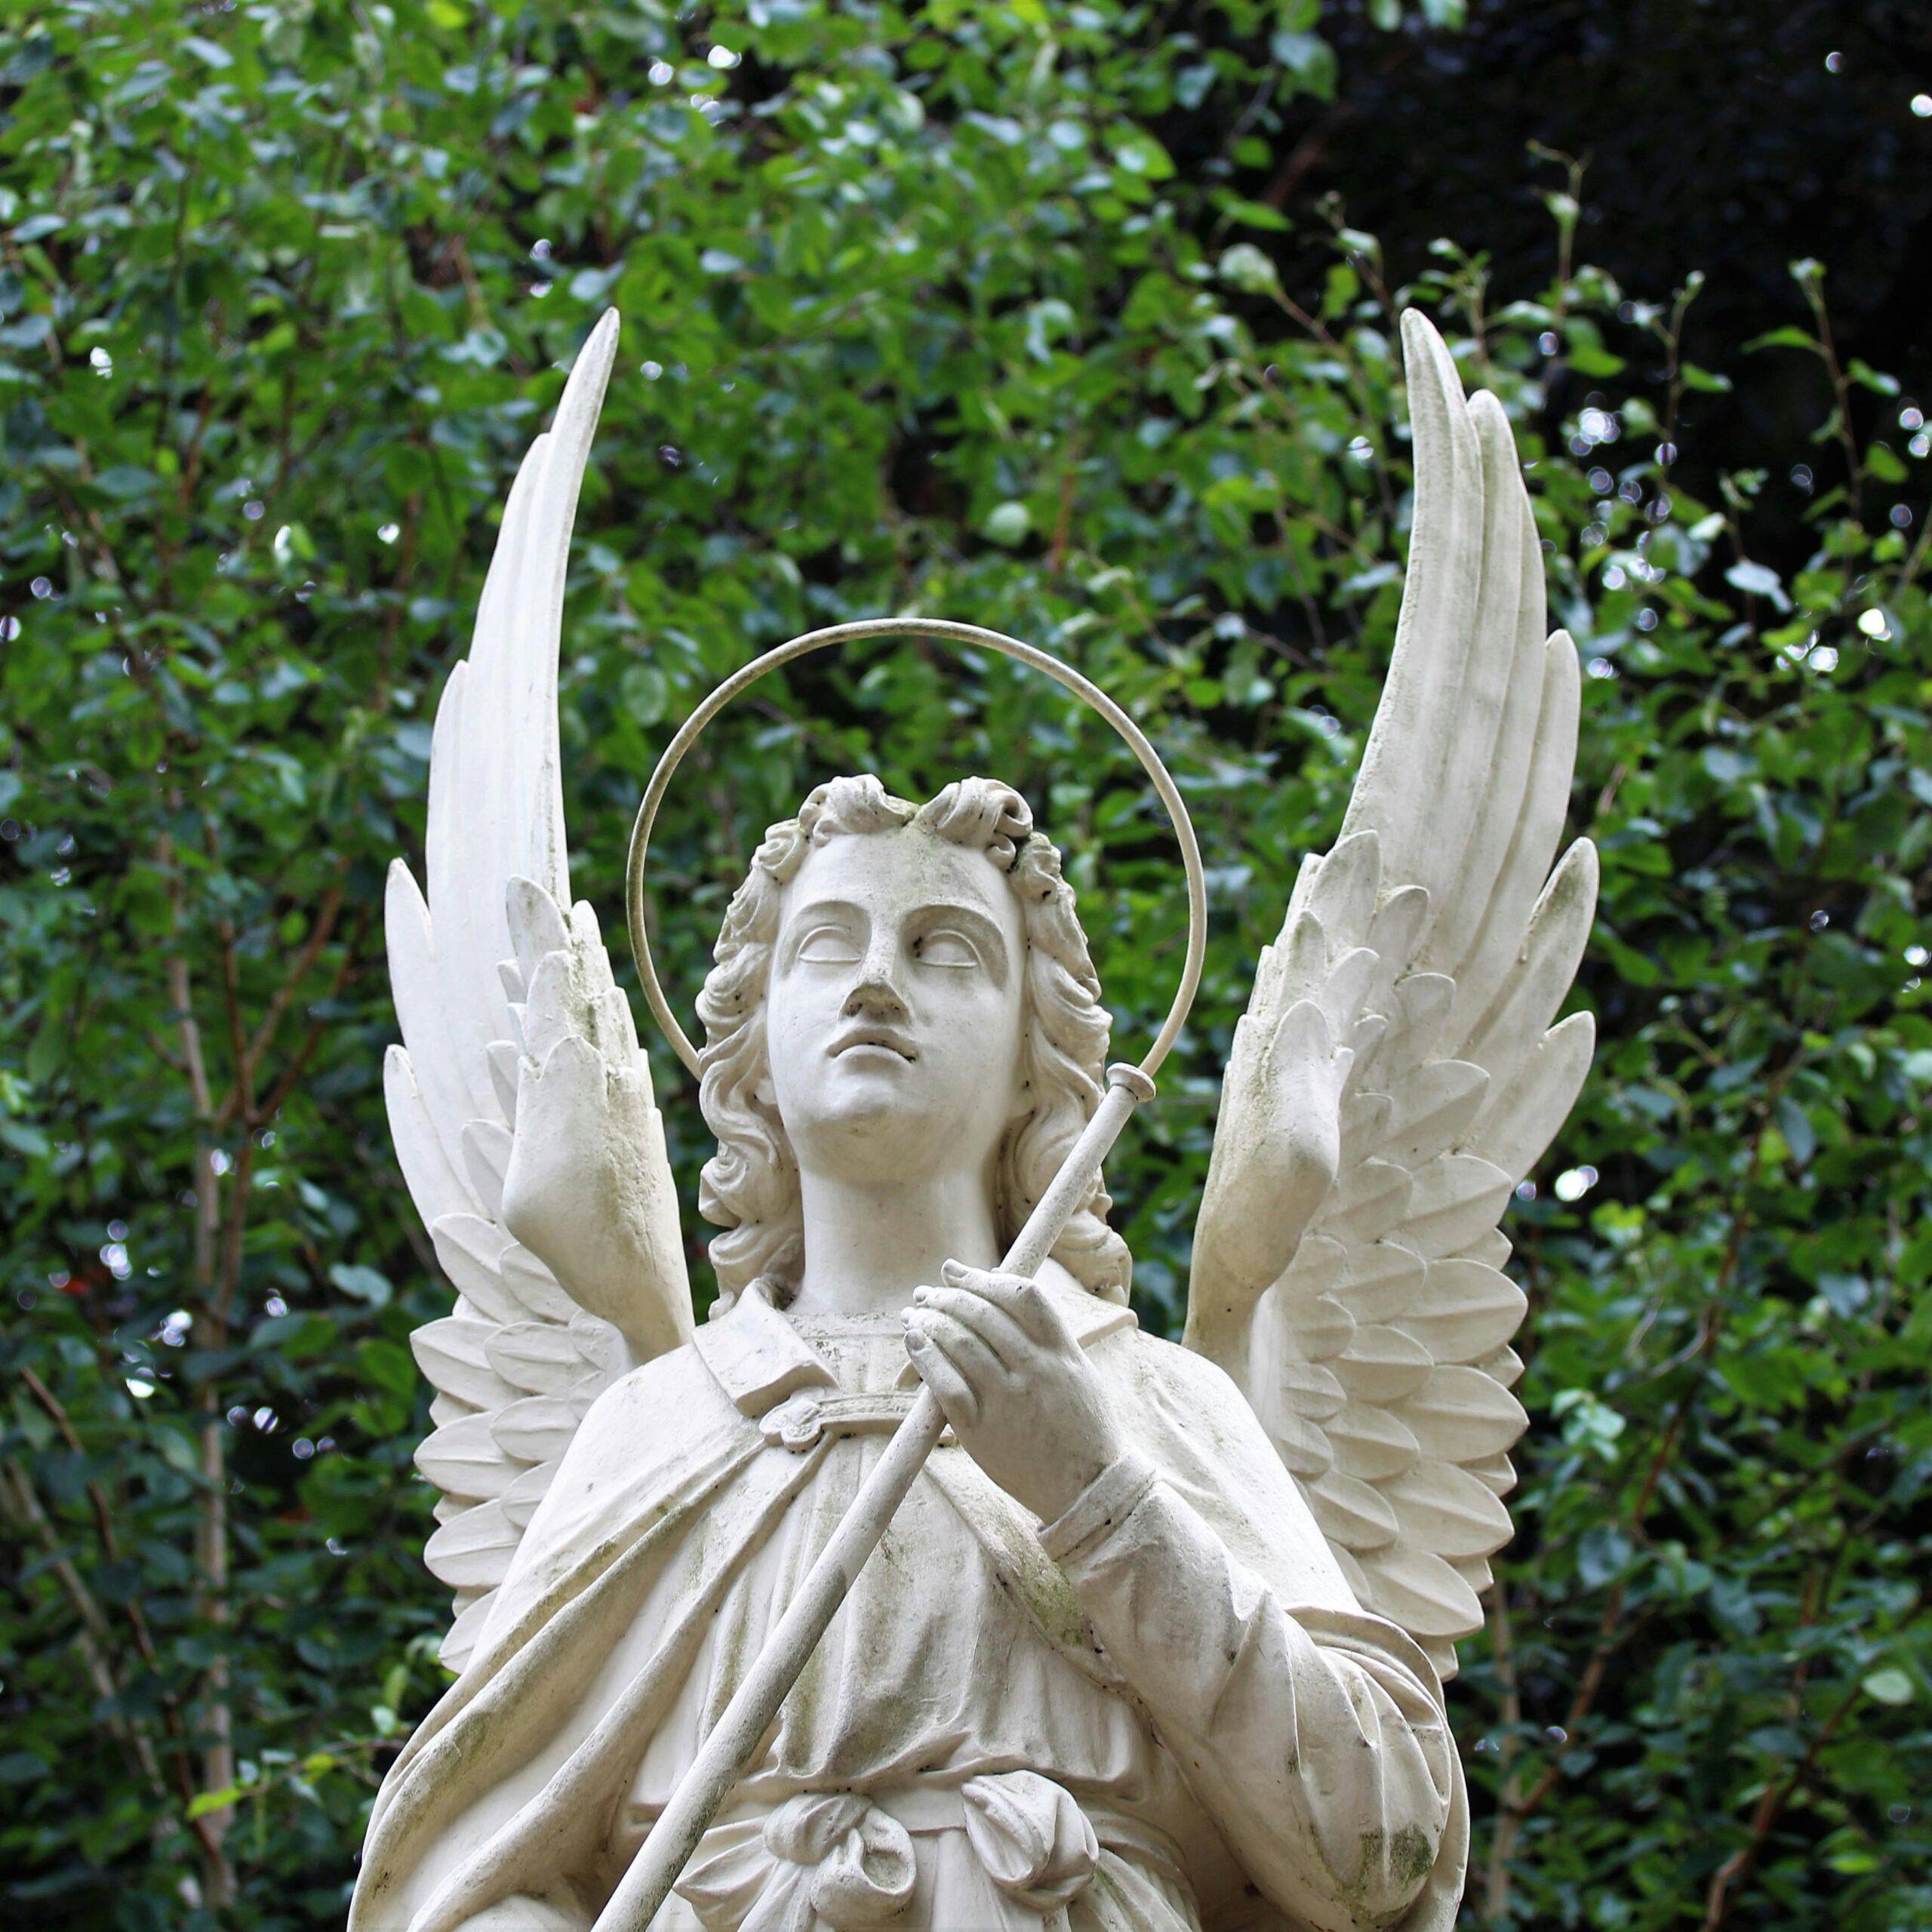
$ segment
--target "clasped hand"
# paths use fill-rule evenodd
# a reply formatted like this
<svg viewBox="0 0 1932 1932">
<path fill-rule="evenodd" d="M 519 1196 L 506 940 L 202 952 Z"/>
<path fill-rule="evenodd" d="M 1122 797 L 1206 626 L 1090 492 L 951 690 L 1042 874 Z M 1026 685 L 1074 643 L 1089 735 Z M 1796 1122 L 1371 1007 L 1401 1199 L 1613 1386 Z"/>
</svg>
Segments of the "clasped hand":
<svg viewBox="0 0 1932 1932">
<path fill-rule="evenodd" d="M 1125 1447 L 1099 1375 L 1049 1294 L 1032 1280 L 946 1262 L 940 1284 L 920 1287 L 904 1317 L 909 1354 L 961 1444 L 992 1479 L 1046 1523 L 1058 1517 L 1117 1457 Z"/>
</svg>

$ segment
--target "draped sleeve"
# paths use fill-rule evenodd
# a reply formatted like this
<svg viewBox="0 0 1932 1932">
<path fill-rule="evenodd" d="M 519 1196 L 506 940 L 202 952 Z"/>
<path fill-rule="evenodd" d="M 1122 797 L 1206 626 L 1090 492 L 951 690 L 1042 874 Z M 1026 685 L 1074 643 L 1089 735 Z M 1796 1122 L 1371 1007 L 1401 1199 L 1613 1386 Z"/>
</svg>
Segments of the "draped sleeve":
<svg viewBox="0 0 1932 1932">
<path fill-rule="evenodd" d="M 1250 1880 L 1281 1912 L 1320 1932 L 1438 1932 L 1452 1924 L 1466 1851 L 1466 1814 L 1460 1767 L 1432 1666 L 1404 1632 L 1356 1607 L 1287 1477 L 1235 1388 L 1214 1368 L 1169 1346 L 1137 1337 L 1115 1352 L 1109 1380 L 1134 1385 L 1136 1447 L 1103 1474 L 1041 1537 L 1070 1580 L 1110 1666 L 1132 1691 Z"/>
</svg>

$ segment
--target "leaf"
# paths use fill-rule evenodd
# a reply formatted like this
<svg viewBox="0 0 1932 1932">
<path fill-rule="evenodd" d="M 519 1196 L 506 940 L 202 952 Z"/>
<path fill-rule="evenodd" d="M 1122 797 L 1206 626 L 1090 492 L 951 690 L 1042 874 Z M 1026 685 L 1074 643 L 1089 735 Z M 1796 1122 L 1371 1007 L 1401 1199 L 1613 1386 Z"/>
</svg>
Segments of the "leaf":
<svg viewBox="0 0 1932 1932">
<path fill-rule="evenodd" d="M 328 1270 L 328 1279 L 343 1292 L 377 1309 L 387 1306 L 394 1293 L 389 1281 L 377 1271 L 363 1264 L 334 1263 Z"/>
<path fill-rule="evenodd" d="M 1779 1125 L 1795 1164 L 1801 1168 L 1809 1164 L 1817 1149 L 1817 1135 L 1807 1115 L 1789 1094 L 1779 1097 L 1775 1111 Z"/>
<path fill-rule="evenodd" d="M 143 496 L 159 487 L 161 479 L 151 471 L 137 465 L 115 464 L 100 472 L 94 479 L 96 486 L 112 497 L 126 502 Z"/>
<path fill-rule="evenodd" d="M 1224 217 L 1243 226 L 1275 232 L 1287 232 L 1293 225 L 1287 217 L 1269 205 L 1233 195 L 1217 196 L 1217 205 Z M 1222 273 L 1226 278 L 1224 256 Z"/>
<path fill-rule="evenodd" d="M 1894 1666 L 1887 1666 L 1868 1674 L 1862 1681 L 1862 1689 L 1878 1703 L 1890 1706 L 1902 1706 L 1912 1701 L 1916 1693 L 1912 1680 L 1904 1671 Z"/>
<path fill-rule="evenodd" d="M 1115 158 L 1119 168 L 1131 176 L 1157 182 L 1173 177 L 1175 167 L 1164 146 L 1149 132 L 1142 131 L 1124 140 L 1115 148 Z"/>
<path fill-rule="evenodd" d="M 1626 365 L 1623 358 L 1594 344 L 1580 342 L 1573 343 L 1568 352 L 1568 360 L 1574 372 L 1586 377 L 1606 379 L 1620 374 Z"/>
<path fill-rule="evenodd" d="M 1778 574 L 1764 564 L 1741 560 L 1729 567 L 1724 573 L 1725 580 L 1746 592 L 1767 598 L 1780 613 L 1789 612 L 1792 607 Z"/>
<path fill-rule="evenodd" d="M 54 1075 L 66 1057 L 66 1043 L 64 1032 L 50 1019 L 35 1033 L 25 1056 L 24 1070 L 28 1079 L 36 1085 L 43 1084 Z"/>
<path fill-rule="evenodd" d="M 1883 442 L 1873 442 L 1867 446 L 1864 457 L 1864 467 L 1868 474 L 1882 481 L 1896 484 L 1908 481 L 1909 473 L 1904 463 Z"/>
<path fill-rule="evenodd" d="M 1627 1536 L 1618 1525 L 1593 1525 L 1583 1537 L 1578 1552 L 1578 1571 L 1585 1587 L 1596 1590 L 1607 1586 L 1623 1571 L 1633 1558 L 1634 1549 Z"/>
<path fill-rule="evenodd" d="M 983 534 L 992 541 L 1010 547 L 1024 541 L 1032 529 L 1030 509 L 1025 503 L 1014 500 L 1000 503 L 989 512 L 982 526 Z"/>
<path fill-rule="evenodd" d="M 313 1313 L 292 1312 L 267 1318 L 255 1324 L 248 1337 L 251 1351 L 269 1352 L 289 1361 L 310 1360 L 334 1346 L 339 1337 L 336 1325 L 325 1316 Z"/>
<path fill-rule="evenodd" d="M 1822 353 L 1821 345 L 1814 337 L 1795 325 L 1784 325 L 1752 337 L 1742 346 L 1746 353 L 1773 346 L 1789 346 Z"/>
<path fill-rule="evenodd" d="M 1218 271 L 1221 278 L 1247 294 L 1267 293 L 1279 286 L 1274 263 L 1262 250 L 1251 243 L 1236 243 L 1224 251 L 1219 260 Z"/>
<path fill-rule="evenodd" d="M 1889 398 L 1897 397 L 1900 392 L 1900 384 L 1895 377 L 1875 371 L 1862 358 L 1854 355 L 1848 359 L 1845 371 L 1851 380 L 1877 394 Z"/>
<path fill-rule="evenodd" d="M 29 1159 L 44 1159 L 52 1152 L 52 1143 L 42 1131 L 31 1124 L 0 1118 L 0 1143 Z"/>
<path fill-rule="evenodd" d="M 375 1387 L 405 1398 L 413 1396 L 417 1384 L 417 1369 L 409 1351 L 400 1345 L 383 1338 L 368 1338 L 358 1345 L 358 1361 L 365 1381 Z"/>
<path fill-rule="evenodd" d="M 1333 94 L 1337 73 L 1336 56 L 1331 47 L 1315 32 L 1303 30 L 1278 30 L 1270 37 L 1269 47 L 1272 56 L 1310 91 L 1325 98 Z"/>
</svg>

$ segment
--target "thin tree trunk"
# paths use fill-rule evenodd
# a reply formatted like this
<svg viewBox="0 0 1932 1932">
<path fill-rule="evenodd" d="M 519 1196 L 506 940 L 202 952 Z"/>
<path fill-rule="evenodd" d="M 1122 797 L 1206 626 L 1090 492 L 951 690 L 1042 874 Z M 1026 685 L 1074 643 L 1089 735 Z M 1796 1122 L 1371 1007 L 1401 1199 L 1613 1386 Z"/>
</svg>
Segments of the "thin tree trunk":
<svg viewBox="0 0 1932 1932">
<path fill-rule="evenodd" d="M 217 1349 L 223 1345 L 226 1324 L 217 1284 L 222 1220 L 212 1137 L 215 1109 L 183 944 L 185 921 L 182 874 L 174 863 L 171 841 L 164 837 L 158 857 L 171 880 L 177 949 L 168 963 L 168 980 L 198 1131 L 194 1161 L 195 1194 L 192 1264 L 198 1323 L 206 1324 L 204 1345 Z M 202 1392 L 199 1455 L 202 1491 L 195 1537 L 202 1613 L 218 1633 L 229 1620 L 229 1479 L 217 1391 L 211 1386 Z M 228 1663 L 218 1641 L 203 1684 L 202 1789 L 204 1792 L 226 1791 L 235 1783 Z M 234 1902 L 235 1875 L 224 1845 L 234 1815 L 231 1806 L 211 1810 L 200 1820 L 205 1902 L 217 1909 Z"/>
</svg>

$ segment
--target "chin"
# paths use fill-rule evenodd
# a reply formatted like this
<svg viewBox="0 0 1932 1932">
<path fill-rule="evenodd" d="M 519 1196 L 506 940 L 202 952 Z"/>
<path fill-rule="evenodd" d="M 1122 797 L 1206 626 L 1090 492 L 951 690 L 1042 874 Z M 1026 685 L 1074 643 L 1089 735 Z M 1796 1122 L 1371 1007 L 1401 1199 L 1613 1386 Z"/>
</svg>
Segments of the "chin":
<svg viewBox="0 0 1932 1932">
<path fill-rule="evenodd" d="M 872 1182 L 913 1178 L 935 1165 L 949 1137 L 946 1121 L 933 1119 L 928 1109 L 908 1103 L 908 1097 L 887 1079 L 856 1083 L 800 1130 L 788 1129 L 801 1161 L 850 1180 Z"/>
</svg>

